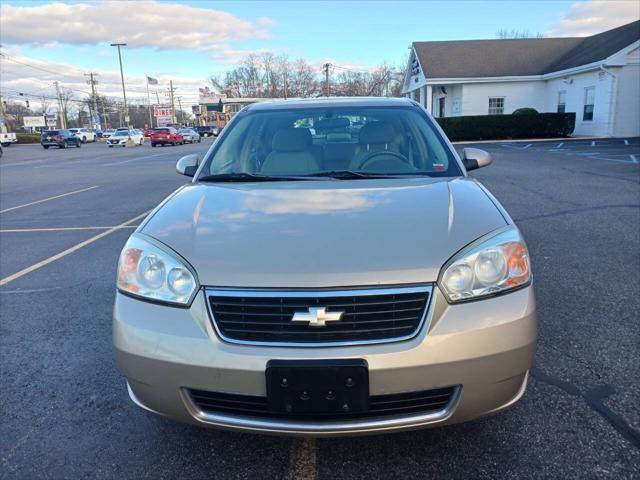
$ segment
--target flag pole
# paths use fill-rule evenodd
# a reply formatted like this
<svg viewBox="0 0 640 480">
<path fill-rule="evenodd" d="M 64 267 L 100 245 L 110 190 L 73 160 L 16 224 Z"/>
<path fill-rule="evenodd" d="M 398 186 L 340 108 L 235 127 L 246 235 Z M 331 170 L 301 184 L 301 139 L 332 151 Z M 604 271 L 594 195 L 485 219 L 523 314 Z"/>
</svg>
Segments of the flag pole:
<svg viewBox="0 0 640 480">
<path fill-rule="evenodd" d="M 150 99 L 149 84 L 149 76 L 145 73 L 148 103 L 149 122 L 149 128 L 153 128 Z"/>
</svg>

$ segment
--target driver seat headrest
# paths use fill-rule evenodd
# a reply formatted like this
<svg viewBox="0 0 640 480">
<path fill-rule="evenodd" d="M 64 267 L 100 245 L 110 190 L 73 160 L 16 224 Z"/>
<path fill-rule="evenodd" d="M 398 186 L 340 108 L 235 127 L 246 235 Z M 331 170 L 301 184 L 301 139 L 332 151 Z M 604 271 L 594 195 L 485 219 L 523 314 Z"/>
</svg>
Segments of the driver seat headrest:
<svg viewBox="0 0 640 480">
<path fill-rule="evenodd" d="M 276 131 L 272 141 L 272 150 L 276 152 L 298 152 L 308 150 L 311 146 L 313 142 L 312 136 L 310 130 L 305 128 L 287 128 Z"/>
<path fill-rule="evenodd" d="M 383 121 L 366 123 L 359 131 L 359 143 L 364 144 L 371 145 L 388 144 L 393 142 L 395 138 L 395 133 L 391 124 Z"/>
</svg>

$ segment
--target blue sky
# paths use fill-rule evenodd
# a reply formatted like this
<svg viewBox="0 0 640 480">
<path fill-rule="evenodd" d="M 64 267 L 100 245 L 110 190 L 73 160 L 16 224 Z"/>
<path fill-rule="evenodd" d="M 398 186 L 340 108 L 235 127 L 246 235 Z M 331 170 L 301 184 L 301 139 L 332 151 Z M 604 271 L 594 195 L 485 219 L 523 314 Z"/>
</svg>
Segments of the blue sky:
<svg viewBox="0 0 640 480">
<path fill-rule="evenodd" d="M 267 49 L 316 62 L 329 58 L 350 65 L 372 66 L 384 62 L 396 64 L 402 60 L 409 44 L 416 40 L 443 40 L 493 38 L 500 28 L 545 32 L 567 12 L 573 2 L 557 1 L 510 2 L 504 1 L 431 2 L 345 1 L 315 2 L 310 1 L 292 2 L 241 1 L 231 2 L 189 1 L 180 3 L 196 7 L 227 11 L 239 17 L 255 21 L 261 17 L 267 17 L 275 23 L 270 28 L 271 38 L 232 42 L 235 49 Z M 178 49 L 157 51 L 151 48 L 130 49 L 126 52 L 127 70 L 137 73 L 167 71 L 167 65 L 179 64 L 184 75 L 200 76 L 223 71 L 230 67 L 227 62 L 214 59 L 186 45 L 177 45 Z M 57 48 L 24 45 L 21 49 L 25 55 L 58 62 L 69 61 L 70 55 L 78 65 L 106 68 L 113 66 L 114 57 L 107 55 L 109 48 L 107 43 L 93 45 L 82 45 Z M 5 4 L 26 5 L 22 2 L 3 0 Z M 30 6 L 49 2 L 28 2 Z M 210 25 L 214 32 L 216 25 Z"/>
<path fill-rule="evenodd" d="M 293 59 L 302 57 L 318 67 L 325 61 L 354 69 L 367 69 L 383 62 L 399 66 L 405 59 L 411 41 L 495 38 L 499 29 L 513 29 L 552 36 L 587 35 L 633 21 L 640 15 L 636 0 L 618 1 L 585 0 L 581 1 L 550 0 L 526 1 L 330 1 L 326 2 L 308 1 L 222 1 L 138 0 L 129 2 L 104 0 L 62 1 L 57 2 L 1 0 L 0 5 L 0 39 L 5 56 L 2 63 L 3 85 L 16 89 L 36 88 L 56 80 L 66 84 L 84 85 L 83 71 L 99 71 L 104 89 L 116 91 L 119 78 L 116 52 L 109 42 L 126 40 L 129 45 L 123 52 L 127 81 L 140 91 L 145 72 L 166 82 L 171 78 L 191 97 L 210 75 L 223 73 L 249 52 L 271 51 L 286 54 Z M 15 59 L 47 69 L 60 72 L 61 78 L 15 63 Z"/>
</svg>

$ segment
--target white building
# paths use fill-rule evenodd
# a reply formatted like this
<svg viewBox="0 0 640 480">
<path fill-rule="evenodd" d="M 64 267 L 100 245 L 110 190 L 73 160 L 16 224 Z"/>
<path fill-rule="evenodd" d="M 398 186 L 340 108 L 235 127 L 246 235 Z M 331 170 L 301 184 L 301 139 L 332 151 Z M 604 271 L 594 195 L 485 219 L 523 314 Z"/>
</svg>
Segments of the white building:
<svg viewBox="0 0 640 480">
<path fill-rule="evenodd" d="M 576 112 L 575 135 L 613 136 L 617 137 L 640 136 L 640 20 L 626 25 L 589 37 L 421 42 L 412 43 L 410 58 L 404 80 L 403 93 L 421 103 L 435 116 L 449 116 L 507 114 L 521 107 L 531 107 L 540 112 Z"/>
</svg>

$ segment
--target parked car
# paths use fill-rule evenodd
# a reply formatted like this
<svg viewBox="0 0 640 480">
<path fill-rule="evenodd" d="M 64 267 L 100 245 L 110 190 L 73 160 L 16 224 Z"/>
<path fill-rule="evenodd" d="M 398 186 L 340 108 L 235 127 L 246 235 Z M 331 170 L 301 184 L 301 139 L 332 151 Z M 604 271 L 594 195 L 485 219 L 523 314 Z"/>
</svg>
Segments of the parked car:
<svg viewBox="0 0 640 480">
<path fill-rule="evenodd" d="M 492 163 L 488 152 L 465 147 L 461 158 L 431 116 L 416 102 L 406 99 L 326 99 L 252 104 L 236 115 L 228 133 L 203 155 L 190 154 L 177 161 L 177 172 L 194 178 L 155 208 L 130 237 L 119 256 L 113 326 L 116 356 L 133 402 L 149 411 L 196 425 L 279 434 L 323 436 L 395 431 L 455 423 L 502 411 L 515 403 L 524 395 L 536 345 L 536 310 L 528 251 L 521 233 L 495 197 L 466 172 Z M 340 124 L 351 142 L 335 142 L 303 125 Z M 352 118 L 364 120 L 357 132 L 348 133 Z"/>
<path fill-rule="evenodd" d="M 120 146 L 125 147 L 128 141 L 130 140 L 136 145 L 143 145 L 144 141 L 144 137 L 141 131 L 136 129 L 130 128 L 118 128 L 113 134 L 109 136 L 106 143 L 110 148 L 114 146 Z"/>
<path fill-rule="evenodd" d="M 171 127 L 160 127 L 153 129 L 151 136 L 151 146 L 154 147 L 157 145 L 163 146 L 168 144 L 173 145 L 184 144 L 184 139 L 182 135 L 175 128 Z"/>
<path fill-rule="evenodd" d="M 179 132 L 182 136 L 185 142 L 192 143 L 190 144 L 197 143 L 195 142 L 200 143 L 201 141 L 201 137 L 199 133 L 194 130 L 190 128 L 186 128 L 184 129 L 180 129 Z"/>
<path fill-rule="evenodd" d="M 103 131 L 99 128 L 95 128 L 91 130 L 95 133 L 97 139 L 101 139 L 103 136 Z"/>
<path fill-rule="evenodd" d="M 0 130 L 0 146 L 7 147 L 11 146 L 13 143 L 17 143 L 17 137 L 15 133 L 12 133 L 5 131 L 6 129 L 3 124 L 2 126 L 2 130 Z"/>
<path fill-rule="evenodd" d="M 1 143 L 0 145 L 0 158 L 2 157 L 3 153 L 3 149 Z"/>
<path fill-rule="evenodd" d="M 87 128 L 70 128 L 69 131 L 79 138 L 81 139 L 82 143 L 93 142 L 97 142 L 97 136 L 95 132 L 91 129 Z"/>
<path fill-rule="evenodd" d="M 197 126 L 193 128 L 202 136 L 205 137 L 215 136 L 218 136 L 220 129 L 219 127 L 214 125 L 215 126 Z"/>
<path fill-rule="evenodd" d="M 108 139 L 106 138 L 108 138 L 115 133 L 116 129 L 110 128 L 111 129 L 107 129 L 102 132 L 102 138 Z"/>
<path fill-rule="evenodd" d="M 61 148 L 67 148 L 72 145 L 79 149 L 83 140 L 69 130 L 49 130 L 42 133 L 40 142 L 43 148 L 47 149 L 52 146 L 55 146 Z"/>
<path fill-rule="evenodd" d="M 149 138 L 150 138 L 153 131 L 152 127 L 144 130 L 144 137 Z"/>
</svg>

